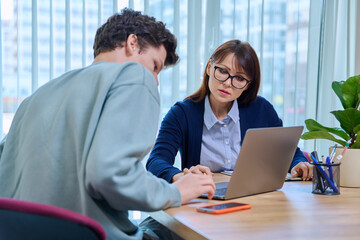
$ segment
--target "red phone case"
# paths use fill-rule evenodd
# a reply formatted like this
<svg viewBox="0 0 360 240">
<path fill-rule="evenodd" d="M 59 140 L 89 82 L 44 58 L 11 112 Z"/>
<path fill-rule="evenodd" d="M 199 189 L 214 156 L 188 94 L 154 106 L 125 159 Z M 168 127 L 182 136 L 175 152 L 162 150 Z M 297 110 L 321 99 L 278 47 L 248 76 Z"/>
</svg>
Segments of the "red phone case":
<svg viewBox="0 0 360 240">
<path fill-rule="evenodd" d="M 236 202 L 225 202 L 227 203 L 214 204 L 201 207 L 198 207 L 196 210 L 199 212 L 213 214 L 219 214 L 231 212 L 242 210 L 249 209 L 252 207 L 251 204 L 240 203 Z M 221 209 L 213 209 L 212 207 L 220 205 L 224 205 L 225 204 L 241 204 L 243 205 L 234 206 Z"/>
</svg>

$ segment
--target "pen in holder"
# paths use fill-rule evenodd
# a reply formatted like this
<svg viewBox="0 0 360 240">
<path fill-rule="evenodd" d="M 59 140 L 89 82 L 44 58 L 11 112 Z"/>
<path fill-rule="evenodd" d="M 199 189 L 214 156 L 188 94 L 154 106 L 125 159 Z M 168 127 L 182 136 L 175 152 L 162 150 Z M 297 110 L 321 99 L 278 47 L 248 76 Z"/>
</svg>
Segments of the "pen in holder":
<svg viewBox="0 0 360 240">
<path fill-rule="evenodd" d="M 338 163 L 332 163 L 328 164 L 324 163 L 314 162 L 313 165 L 313 186 L 312 193 L 318 194 L 331 195 L 336 195 L 340 194 L 340 188 L 339 190 L 340 182 L 340 170 L 339 172 L 340 164 Z"/>
</svg>

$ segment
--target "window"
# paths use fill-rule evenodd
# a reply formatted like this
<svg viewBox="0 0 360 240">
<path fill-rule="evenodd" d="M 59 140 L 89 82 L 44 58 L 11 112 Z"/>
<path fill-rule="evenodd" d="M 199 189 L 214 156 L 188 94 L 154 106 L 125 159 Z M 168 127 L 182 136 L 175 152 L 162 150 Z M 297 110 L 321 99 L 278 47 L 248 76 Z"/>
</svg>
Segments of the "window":
<svg viewBox="0 0 360 240">
<path fill-rule="evenodd" d="M 205 0 L 201 1 L 177 0 L 170 1 L 156 0 L 139 0 L 119 1 L 109 0 L 73 1 L 47 0 L 27 1 L 10 0 L 1 2 L 1 37 L 2 69 L 1 73 L 2 93 L 2 133 L 7 134 L 13 116 L 20 102 L 43 84 L 69 70 L 89 65 L 93 60 L 92 45 L 96 29 L 114 12 L 126 6 L 142 11 L 163 21 L 178 38 L 178 51 L 181 60 L 177 66 L 165 70 L 160 74 L 161 113 L 163 117 L 172 105 L 192 93 L 200 86 L 204 65 L 208 61 L 208 56 L 219 44 L 234 38 L 249 42 L 257 52 L 261 64 L 262 80 L 260 94 L 271 102 L 286 125 L 303 125 L 306 111 L 305 107 L 308 35 L 310 0 Z"/>
</svg>

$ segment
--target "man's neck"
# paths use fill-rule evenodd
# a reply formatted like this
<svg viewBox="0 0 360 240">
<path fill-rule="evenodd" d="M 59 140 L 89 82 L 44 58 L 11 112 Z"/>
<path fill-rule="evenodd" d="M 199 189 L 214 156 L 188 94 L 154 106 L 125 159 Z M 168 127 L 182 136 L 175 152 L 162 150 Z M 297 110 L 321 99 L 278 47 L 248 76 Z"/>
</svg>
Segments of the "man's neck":
<svg viewBox="0 0 360 240">
<path fill-rule="evenodd" d="M 126 62 L 127 57 L 126 56 L 124 49 L 125 48 L 117 48 L 115 49 L 107 52 L 103 52 L 97 55 L 94 60 L 93 63 L 101 62 L 105 61 L 106 62 L 116 62 L 121 63 Z"/>
</svg>

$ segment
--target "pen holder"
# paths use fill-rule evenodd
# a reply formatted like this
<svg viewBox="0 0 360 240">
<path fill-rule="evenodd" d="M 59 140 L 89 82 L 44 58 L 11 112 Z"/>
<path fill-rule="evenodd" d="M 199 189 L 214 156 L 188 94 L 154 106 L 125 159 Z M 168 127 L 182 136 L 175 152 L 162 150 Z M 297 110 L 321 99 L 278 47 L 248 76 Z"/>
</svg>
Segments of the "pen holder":
<svg viewBox="0 0 360 240">
<path fill-rule="evenodd" d="M 313 163 L 313 184 L 312 193 L 318 194 L 329 195 L 336 195 L 340 194 L 340 173 L 339 169 L 340 167 L 340 163 L 329 164 L 319 163 Z"/>
</svg>

